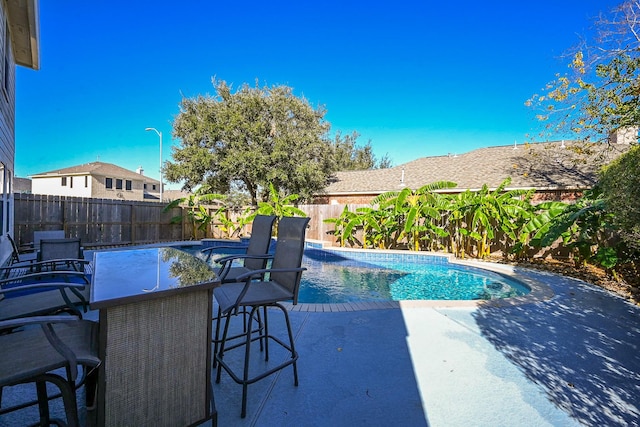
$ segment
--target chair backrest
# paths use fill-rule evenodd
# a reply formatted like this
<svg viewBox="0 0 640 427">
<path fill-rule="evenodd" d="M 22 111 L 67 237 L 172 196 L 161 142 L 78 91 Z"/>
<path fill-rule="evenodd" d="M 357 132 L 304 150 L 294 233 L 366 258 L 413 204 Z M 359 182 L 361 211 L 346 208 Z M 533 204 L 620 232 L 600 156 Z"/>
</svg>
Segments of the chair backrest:
<svg viewBox="0 0 640 427">
<path fill-rule="evenodd" d="M 39 250 L 40 246 L 40 242 L 45 239 L 49 240 L 50 239 L 65 239 L 65 234 L 64 230 L 46 230 L 44 231 L 34 231 L 34 239 L 33 246 L 34 244 L 34 249 Z"/>
<path fill-rule="evenodd" d="M 15 263 L 20 262 L 19 251 L 18 247 L 15 242 L 13 238 L 8 234 L 7 233 L 7 237 L 10 242 L 12 246 L 12 251 L 10 263 L 11 264 Z"/>
<path fill-rule="evenodd" d="M 39 261 L 47 261 L 57 259 L 82 259 L 81 242 L 79 238 L 71 238 L 69 239 L 44 239 L 40 241 Z"/>
<path fill-rule="evenodd" d="M 271 269 L 288 269 L 301 267 L 304 250 L 306 228 L 311 218 L 305 217 L 284 217 L 279 220 L 276 247 Z M 302 272 L 274 272 L 270 274 L 270 279 L 284 287 L 293 294 L 293 304 L 297 304 L 298 293 Z"/>
<path fill-rule="evenodd" d="M 273 226 L 276 218 L 275 216 L 257 215 L 252 222 L 252 230 L 248 246 L 246 252 L 247 255 L 262 255 L 267 254 L 270 246 Z M 266 265 L 267 260 L 255 259 L 245 259 L 244 266 L 248 269 L 253 270 L 264 269 Z"/>
</svg>

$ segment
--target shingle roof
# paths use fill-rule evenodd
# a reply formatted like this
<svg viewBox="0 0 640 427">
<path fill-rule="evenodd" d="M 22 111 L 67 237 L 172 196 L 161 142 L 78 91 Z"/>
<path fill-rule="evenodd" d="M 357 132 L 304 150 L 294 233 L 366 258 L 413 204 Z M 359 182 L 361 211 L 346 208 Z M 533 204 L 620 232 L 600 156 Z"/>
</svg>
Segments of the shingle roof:
<svg viewBox="0 0 640 427">
<path fill-rule="evenodd" d="M 55 176 L 85 175 L 100 176 L 118 178 L 122 178 L 134 180 L 143 181 L 150 183 L 160 183 L 157 180 L 126 169 L 113 164 L 101 162 L 93 162 L 89 163 L 41 173 L 32 175 L 32 178 L 39 178 Z"/>
<path fill-rule="evenodd" d="M 629 144 L 608 145 L 604 144 L 587 145 L 576 142 L 558 141 L 545 143 L 533 143 L 521 145 L 486 147 L 462 154 L 456 155 L 425 157 L 391 168 L 360 171 L 337 172 L 334 181 L 328 185 L 323 193 L 329 195 L 364 194 L 379 194 L 390 191 L 397 191 L 405 187 L 415 189 L 439 181 L 452 181 L 458 184 L 457 191 L 467 189 L 476 190 L 486 184 L 491 188 L 496 188 L 509 176 L 512 180 L 509 189 L 582 189 L 592 187 L 596 180 L 598 159 L 603 158 L 605 163 L 629 149 Z"/>
</svg>

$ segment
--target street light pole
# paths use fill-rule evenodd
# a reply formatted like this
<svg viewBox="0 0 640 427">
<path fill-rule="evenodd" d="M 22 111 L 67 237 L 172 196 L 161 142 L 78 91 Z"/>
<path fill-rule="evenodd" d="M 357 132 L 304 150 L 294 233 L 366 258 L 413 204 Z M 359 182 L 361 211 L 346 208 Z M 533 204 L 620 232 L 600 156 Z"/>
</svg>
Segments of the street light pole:
<svg viewBox="0 0 640 427">
<path fill-rule="evenodd" d="M 155 128 L 145 128 L 145 131 L 153 131 L 159 136 L 160 146 L 160 202 L 163 202 L 163 184 L 162 180 L 163 175 L 162 170 L 162 133 Z"/>
</svg>

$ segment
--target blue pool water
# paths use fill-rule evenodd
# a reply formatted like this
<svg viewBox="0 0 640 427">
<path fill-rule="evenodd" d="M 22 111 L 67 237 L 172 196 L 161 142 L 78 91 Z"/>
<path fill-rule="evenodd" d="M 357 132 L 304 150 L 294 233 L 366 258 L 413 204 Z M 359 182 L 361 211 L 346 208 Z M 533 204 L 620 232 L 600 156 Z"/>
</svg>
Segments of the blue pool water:
<svg viewBox="0 0 640 427">
<path fill-rule="evenodd" d="M 307 249 L 302 263 L 308 270 L 303 273 L 303 284 L 300 290 L 299 301 L 310 303 L 328 303 L 362 301 L 437 300 L 470 300 L 504 298 L 527 294 L 530 290 L 519 282 L 496 273 L 475 268 L 451 264 L 444 257 L 405 255 L 368 254 L 362 259 L 357 259 L 360 253 L 349 253 L 347 258 L 335 252 Z"/>
<path fill-rule="evenodd" d="M 306 248 L 302 266 L 308 268 L 303 274 L 299 297 L 300 303 L 340 303 L 362 301 L 437 300 L 483 300 L 519 296 L 528 293 L 529 289 L 519 282 L 494 272 L 449 263 L 445 257 L 431 256 L 419 256 L 415 254 L 391 254 L 372 251 L 355 251 L 347 253 L 336 251 Z"/>
</svg>

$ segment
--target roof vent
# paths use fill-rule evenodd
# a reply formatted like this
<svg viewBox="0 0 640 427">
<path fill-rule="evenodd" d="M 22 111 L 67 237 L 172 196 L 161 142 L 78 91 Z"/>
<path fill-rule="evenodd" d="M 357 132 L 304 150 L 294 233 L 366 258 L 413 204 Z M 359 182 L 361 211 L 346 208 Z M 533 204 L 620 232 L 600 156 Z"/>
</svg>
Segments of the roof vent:
<svg viewBox="0 0 640 427">
<path fill-rule="evenodd" d="M 561 144 L 560 148 L 565 149 L 566 147 L 564 141 L 565 140 L 561 140 Z"/>
<path fill-rule="evenodd" d="M 514 145 L 513 149 L 515 150 L 518 149 L 517 146 L 517 142 L 518 141 L 514 140 Z"/>
<path fill-rule="evenodd" d="M 136 169 L 136 173 L 141 174 L 139 175 L 144 175 L 144 170 L 142 166 L 140 166 L 140 167 Z"/>
<path fill-rule="evenodd" d="M 405 170 L 403 166 L 401 173 L 400 187 L 405 187 Z"/>
</svg>

